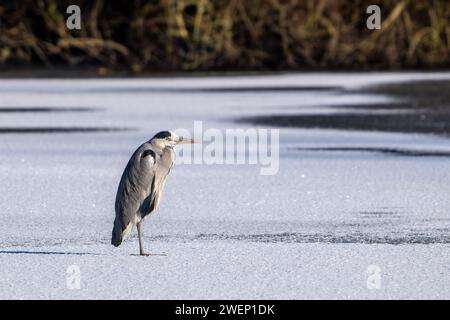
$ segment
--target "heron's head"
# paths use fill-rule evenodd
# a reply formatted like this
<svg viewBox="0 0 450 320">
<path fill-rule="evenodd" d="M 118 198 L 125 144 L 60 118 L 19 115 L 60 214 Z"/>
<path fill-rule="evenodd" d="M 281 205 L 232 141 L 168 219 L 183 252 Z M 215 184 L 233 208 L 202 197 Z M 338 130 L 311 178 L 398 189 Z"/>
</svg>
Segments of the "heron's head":
<svg viewBox="0 0 450 320">
<path fill-rule="evenodd" d="M 174 147 L 178 144 L 191 144 L 196 142 L 193 139 L 180 137 L 178 136 L 174 133 L 170 131 L 162 131 L 158 133 L 150 140 L 152 144 L 156 144 L 162 148 L 169 147 L 173 148 Z"/>
</svg>

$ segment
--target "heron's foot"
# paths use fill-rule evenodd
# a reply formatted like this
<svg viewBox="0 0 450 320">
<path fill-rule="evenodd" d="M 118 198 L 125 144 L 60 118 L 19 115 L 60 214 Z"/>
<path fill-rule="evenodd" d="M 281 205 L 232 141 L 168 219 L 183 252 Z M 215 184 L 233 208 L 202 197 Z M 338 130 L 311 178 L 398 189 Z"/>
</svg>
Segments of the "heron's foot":
<svg viewBox="0 0 450 320">
<path fill-rule="evenodd" d="M 137 254 L 131 254 L 131 256 L 149 256 L 152 254 L 144 253 L 141 253 Z"/>
<path fill-rule="evenodd" d="M 167 256 L 167 254 L 165 253 L 146 253 L 142 252 L 144 253 L 134 254 L 130 254 L 133 256 Z"/>
</svg>

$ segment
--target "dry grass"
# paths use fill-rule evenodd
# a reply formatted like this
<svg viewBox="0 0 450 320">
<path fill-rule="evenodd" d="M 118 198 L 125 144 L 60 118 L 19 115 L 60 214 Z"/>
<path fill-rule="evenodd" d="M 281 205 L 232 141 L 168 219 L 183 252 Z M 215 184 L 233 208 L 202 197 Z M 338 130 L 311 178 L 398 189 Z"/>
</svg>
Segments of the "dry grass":
<svg viewBox="0 0 450 320">
<path fill-rule="evenodd" d="M 22 64 L 37 65 L 97 65 L 109 68 L 126 68 L 136 72 L 147 70 L 169 71 L 192 70 L 265 70 L 300 69 L 357 69 L 448 68 L 450 64 L 450 2 L 446 0 L 415 1 L 409 0 L 352 1 L 338 0 L 175 0 L 145 1 L 141 0 L 91 1 L 21 0 L 0 3 L 0 65 Z M 82 9 L 82 30 L 70 31 L 65 26 L 65 8 L 71 4 L 78 4 Z M 369 31 L 366 27 L 366 7 L 371 4 L 378 4 L 382 9 L 383 21 L 381 30 Z"/>
</svg>

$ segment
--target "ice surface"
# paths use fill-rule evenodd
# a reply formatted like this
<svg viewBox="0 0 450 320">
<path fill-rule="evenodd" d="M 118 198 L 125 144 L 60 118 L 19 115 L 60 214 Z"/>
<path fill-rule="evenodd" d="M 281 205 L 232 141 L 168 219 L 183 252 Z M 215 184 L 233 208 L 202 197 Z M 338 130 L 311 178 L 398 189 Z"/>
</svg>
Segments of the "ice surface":
<svg viewBox="0 0 450 320">
<path fill-rule="evenodd" d="M 337 112 L 332 106 L 342 104 L 392 103 L 392 99 L 386 96 L 336 93 L 335 87 L 351 87 L 416 79 L 450 79 L 450 73 L 382 74 L 313 74 L 249 77 L 105 80 L 0 80 L 0 129 L 27 128 L 82 127 L 120 128 L 125 131 L 39 134 L 0 133 L 0 298 L 34 299 L 39 298 L 203 299 L 222 298 L 247 299 L 358 298 L 450 298 L 450 199 L 448 191 L 450 166 L 449 157 L 426 157 L 398 156 L 374 152 L 307 151 L 301 148 L 320 147 L 383 147 L 450 152 L 450 140 L 440 136 L 311 129 L 281 129 L 280 170 L 276 176 L 261 176 L 257 165 L 177 165 L 170 174 L 160 209 L 144 223 L 145 244 L 149 252 L 166 254 L 147 257 L 130 256 L 139 250 L 135 234 L 117 249 L 110 245 L 115 193 L 122 171 L 133 150 L 159 130 L 182 128 L 192 130 L 194 120 L 202 120 L 204 127 L 224 129 L 251 126 L 233 121 L 239 117 L 268 113 Z M 82 288 L 73 290 L 67 288 L 67 268 L 72 265 L 80 266 Z M 2 108 L 90 108 L 71 112 L 1 112 Z M 381 269 L 379 289 L 369 289 L 367 267 L 377 265 Z M 209 91 L 205 88 L 263 87 L 268 91 Z M 270 87 L 309 87 L 306 91 L 270 90 Z M 331 87 L 316 92 L 313 87 Z"/>
</svg>

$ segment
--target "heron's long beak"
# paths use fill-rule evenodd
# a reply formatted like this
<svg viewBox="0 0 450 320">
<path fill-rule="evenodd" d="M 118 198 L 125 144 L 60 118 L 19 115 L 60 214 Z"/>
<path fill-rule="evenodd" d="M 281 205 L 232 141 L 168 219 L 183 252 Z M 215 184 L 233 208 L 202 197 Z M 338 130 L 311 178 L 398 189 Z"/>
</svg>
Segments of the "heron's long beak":
<svg viewBox="0 0 450 320">
<path fill-rule="evenodd" d="M 186 138 L 180 137 L 179 142 L 178 140 L 177 144 L 191 144 L 198 143 L 195 140 Z"/>
</svg>

